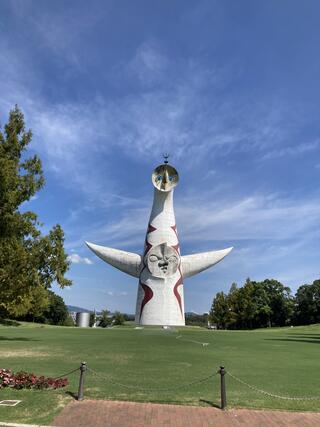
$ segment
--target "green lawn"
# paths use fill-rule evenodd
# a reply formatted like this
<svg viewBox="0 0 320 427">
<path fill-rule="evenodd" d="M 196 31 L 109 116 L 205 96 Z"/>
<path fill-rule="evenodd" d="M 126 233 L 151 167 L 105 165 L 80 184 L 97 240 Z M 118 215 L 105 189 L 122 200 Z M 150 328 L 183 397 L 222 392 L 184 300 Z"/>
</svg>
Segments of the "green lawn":
<svg viewBox="0 0 320 427">
<path fill-rule="evenodd" d="M 204 383 L 170 391 L 137 390 L 116 385 L 107 380 L 108 377 L 118 383 L 148 389 L 158 389 L 173 388 L 210 375 L 222 364 L 231 373 L 250 384 L 274 394 L 292 396 L 320 396 L 320 345 L 320 325 L 305 327 L 270 329 L 251 331 L 209 331 L 198 328 L 178 328 L 170 331 L 156 328 L 135 329 L 129 326 L 110 329 L 83 329 L 34 325 L 23 323 L 19 326 L 0 326 L 0 367 L 33 372 L 38 375 L 57 376 L 78 367 L 81 361 L 86 361 L 91 368 L 103 376 L 98 378 L 88 370 L 85 385 L 85 398 L 178 403 L 189 405 L 219 405 L 219 375 Z M 18 399 L 23 401 L 16 407 L 0 407 L 0 421 L 48 424 L 59 410 L 72 399 L 71 394 L 77 391 L 79 374 L 70 375 L 70 385 L 65 389 L 54 391 L 0 390 L 0 399 Z M 320 401 L 294 401 L 271 398 L 250 389 L 227 376 L 227 395 L 229 407 L 242 407 L 316 411 L 320 411 Z M 210 343 L 204 346 L 200 343 Z"/>
</svg>

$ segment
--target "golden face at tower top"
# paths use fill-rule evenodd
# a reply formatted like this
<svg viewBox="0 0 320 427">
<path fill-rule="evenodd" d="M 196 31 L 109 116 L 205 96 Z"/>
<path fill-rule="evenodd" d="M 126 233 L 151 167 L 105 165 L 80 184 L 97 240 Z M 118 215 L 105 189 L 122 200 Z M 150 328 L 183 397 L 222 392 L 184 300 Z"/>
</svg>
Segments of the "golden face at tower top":
<svg viewBox="0 0 320 427">
<path fill-rule="evenodd" d="M 155 169 L 152 174 L 152 182 L 155 187 L 160 191 L 166 192 L 171 190 L 177 185 L 179 181 L 179 177 L 178 173 L 175 168 L 167 164 L 162 164 Z"/>
</svg>

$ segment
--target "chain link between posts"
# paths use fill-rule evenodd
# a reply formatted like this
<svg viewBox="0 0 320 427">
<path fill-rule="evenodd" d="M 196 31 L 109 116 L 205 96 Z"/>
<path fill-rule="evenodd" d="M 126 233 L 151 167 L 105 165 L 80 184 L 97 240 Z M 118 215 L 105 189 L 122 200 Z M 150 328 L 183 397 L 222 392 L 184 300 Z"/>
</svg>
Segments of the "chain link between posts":
<svg viewBox="0 0 320 427">
<path fill-rule="evenodd" d="M 72 374 L 78 371 L 79 371 L 79 367 L 66 373 L 53 378 L 55 380 L 65 377 L 67 377 L 67 376 Z"/>
<path fill-rule="evenodd" d="M 107 376 L 102 375 L 104 374 L 99 373 L 88 367 L 87 366 L 87 371 L 91 372 L 93 375 L 97 377 L 107 381 L 114 385 L 133 390 L 138 390 L 144 392 L 165 392 L 174 391 L 192 386 L 206 382 L 210 379 L 217 375 L 217 373 L 214 373 L 208 376 L 203 378 L 197 379 L 191 382 L 174 387 L 170 388 L 147 388 L 134 385 L 131 385 L 120 383 Z"/>
<path fill-rule="evenodd" d="M 320 396 L 306 397 L 293 397 L 285 396 L 274 394 L 258 388 L 254 386 L 247 383 L 234 375 L 227 371 L 225 373 L 239 383 L 257 392 L 265 395 L 269 397 L 276 398 L 284 400 L 297 401 L 313 401 L 320 400 Z"/>
</svg>

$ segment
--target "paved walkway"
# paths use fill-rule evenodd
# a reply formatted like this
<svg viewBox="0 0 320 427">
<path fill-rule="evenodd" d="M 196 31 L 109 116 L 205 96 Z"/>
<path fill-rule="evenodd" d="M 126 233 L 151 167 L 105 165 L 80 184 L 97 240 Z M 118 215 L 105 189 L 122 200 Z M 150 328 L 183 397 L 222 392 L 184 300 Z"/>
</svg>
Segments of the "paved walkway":
<svg viewBox="0 0 320 427">
<path fill-rule="evenodd" d="M 220 427 L 246 426 L 251 427 L 320 427 L 320 413 L 299 413 L 279 411 L 257 411 L 244 409 L 225 411 L 213 408 L 155 404 L 96 400 L 86 400 L 81 402 L 71 402 L 55 419 L 51 425 L 59 427 L 209 427 L 213 426 Z"/>
</svg>

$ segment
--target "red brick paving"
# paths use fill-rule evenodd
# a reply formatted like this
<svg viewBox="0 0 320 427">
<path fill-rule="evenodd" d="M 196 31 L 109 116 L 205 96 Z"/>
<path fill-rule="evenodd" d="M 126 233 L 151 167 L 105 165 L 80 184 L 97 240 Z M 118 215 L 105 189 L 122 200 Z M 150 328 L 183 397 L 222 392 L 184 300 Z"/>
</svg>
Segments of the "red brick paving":
<svg viewBox="0 0 320 427">
<path fill-rule="evenodd" d="M 81 402 L 73 402 L 66 406 L 53 422 L 53 426 L 62 427 L 181 427 L 236 427 L 240 426 L 259 427 L 320 427 L 320 413 L 302 413 L 278 411 L 261 411 L 242 409 L 222 411 L 215 408 L 171 405 L 95 400 L 86 400 Z"/>
</svg>

